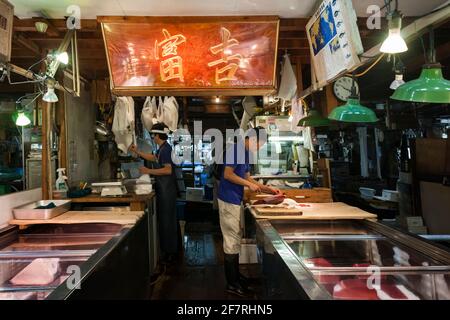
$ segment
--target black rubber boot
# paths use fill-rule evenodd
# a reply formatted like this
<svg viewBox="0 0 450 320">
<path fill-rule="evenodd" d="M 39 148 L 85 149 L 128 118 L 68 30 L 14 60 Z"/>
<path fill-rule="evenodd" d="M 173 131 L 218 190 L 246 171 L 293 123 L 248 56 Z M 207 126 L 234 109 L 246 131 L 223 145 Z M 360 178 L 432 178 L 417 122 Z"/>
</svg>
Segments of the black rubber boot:
<svg viewBox="0 0 450 320">
<path fill-rule="evenodd" d="M 226 288 L 226 292 L 237 295 L 241 297 L 249 297 L 252 293 L 240 283 L 239 264 L 239 255 L 237 254 L 230 255 L 225 253 L 224 258 L 225 274 L 227 283 Z"/>
</svg>

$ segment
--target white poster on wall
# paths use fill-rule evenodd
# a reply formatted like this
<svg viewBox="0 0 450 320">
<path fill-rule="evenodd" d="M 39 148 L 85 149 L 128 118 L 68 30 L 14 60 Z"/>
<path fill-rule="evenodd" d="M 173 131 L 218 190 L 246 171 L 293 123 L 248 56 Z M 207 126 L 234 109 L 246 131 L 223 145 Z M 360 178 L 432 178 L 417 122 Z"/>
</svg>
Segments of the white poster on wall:
<svg viewBox="0 0 450 320">
<path fill-rule="evenodd" d="M 306 27 L 307 34 L 310 46 L 312 61 L 318 85 L 322 86 L 342 72 L 351 68 L 360 62 L 359 55 L 363 53 L 363 48 L 357 24 L 357 17 L 352 4 L 351 0 L 324 0 L 312 17 Z"/>
</svg>

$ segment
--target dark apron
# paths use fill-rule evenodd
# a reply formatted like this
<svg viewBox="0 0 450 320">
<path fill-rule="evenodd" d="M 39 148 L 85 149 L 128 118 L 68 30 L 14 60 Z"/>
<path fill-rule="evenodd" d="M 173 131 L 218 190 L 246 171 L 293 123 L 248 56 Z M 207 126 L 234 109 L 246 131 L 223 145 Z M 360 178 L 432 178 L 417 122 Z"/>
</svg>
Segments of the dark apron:
<svg viewBox="0 0 450 320">
<path fill-rule="evenodd" d="M 156 193 L 157 215 L 158 225 L 159 231 L 160 247 L 163 254 L 175 254 L 177 251 L 178 242 L 177 223 L 176 203 L 177 195 L 177 189 L 176 180 L 174 172 L 175 168 L 172 164 L 172 174 L 164 176 L 155 176 L 156 184 Z M 162 166 L 159 162 L 159 154 L 162 148 L 166 147 L 166 142 L 161 146 L 156 155 L 158 162 L 157 164 L 160 169 Z"/>
</svg>

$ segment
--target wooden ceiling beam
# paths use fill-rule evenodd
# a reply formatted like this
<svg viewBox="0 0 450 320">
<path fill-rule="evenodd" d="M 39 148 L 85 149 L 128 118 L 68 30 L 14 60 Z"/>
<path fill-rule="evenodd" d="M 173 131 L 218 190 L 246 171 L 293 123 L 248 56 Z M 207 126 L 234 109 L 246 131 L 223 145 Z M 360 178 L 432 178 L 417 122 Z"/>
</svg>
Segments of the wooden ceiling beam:
<svg viewBox="0 0 450 320">
<path fill-rule="evenodd" d="M 37 18 L 19 19 L 15 16 L 13 27 L 14 31 L 23 32 L 36 32 L 35 26 L 35 22 L 42 20 L 44 18 Z M 82 27 L 77 31 L 82 32 L 92 32 L 98 30 L 98 24 L 96 19 L 81 19 L 80 23 Z M 68 29 L 67 30 L 66 19 L 44 19 L 47 21 L 59 32 L 65 33 Z"/>
<path fill-rule="evenodd" d="M 89 50 L 102 49 L 104 52 L 104 44 L 102 40 L 100 39 L 78 39 L 78 46 L 79 51 L 85 51 Z M 36 43 L 42 48 L 56 48 L 59 46 L 62 41 L 61 39 L 47 39 L 43 40 L 35 40 Z"/>
<path fill-rule="evenodd" d="M 292 55 L 296 55 L 300 56 L 309 57 L 310 55 L 310 50 L 309 48 L 299 49 L 283 48 L 279 48 L 278 50 L 278 54 L 284 54 L 285 50 L 286 52 Z"/>
<path fill-rule="evenodd" d="M 39 45 L 34 42 L 34 41 L 27 38 L 20 34 L 14 33 L 13 36 L 13 44 L 18 44 L 22 47 L 27 49 L 30 51 L 35 55 L 33 56 L 41 57 L 42 53 L 42 51 Z"/>
<path fill-rule="evenodd" d="M 278 49 L 308 49 L 309 52 L 309 44 L 308 40 L 294 39 L 279 39 Z"/>
<path fill-rule="evenodd" d="M 51 41 L 62 40 L 64 35 L 62 34 L 58 37 L 53 37 L 51 38 L 44 34 L 36 32 L 23 32 L 24 35 L 28 38 L 32 40 L 39 41 L 44 41 L 48 40 Z M 103 43 L 102 36 L 102 35 L 100 31 L 88 31 L 84 32 L 77 32 L 77 39 L 79 40 L 83 40 L 102 41 Z"/>
</svg>

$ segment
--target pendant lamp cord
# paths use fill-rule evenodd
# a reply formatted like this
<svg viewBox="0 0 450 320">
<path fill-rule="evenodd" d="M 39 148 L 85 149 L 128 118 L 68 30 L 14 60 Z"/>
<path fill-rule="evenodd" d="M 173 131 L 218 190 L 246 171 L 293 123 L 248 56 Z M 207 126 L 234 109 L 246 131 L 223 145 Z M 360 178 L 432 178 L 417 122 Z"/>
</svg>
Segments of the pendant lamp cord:
<svg viewBox="0 0 450 320">
<path fill-rule="evenodd" d="M 354 74 L 350 73 L 346 74 L 349 76 L 358 78 L 363 76 L 365 75 L 374 67 L 384 58 L 385 54 L 384 53 L 382 54 L 364 71 L 358 74 Z"/>
<path fill-rule="evenodd" d="M 432 27 L 430 27 L 430 41 L 429 58 L 429 63 L 433 64 L 436 63 L 436 56 L 435 43 L 434 28 Z"/>
<path fill-rule="evenodd" d="M 425 63 L 426 64 L 435 64 L 436 62 L 435 38 L 434 30 L 435 29 L 431 26 L 429 29 L 429 48 L 428 50 L 426 49 L 423 37 L 420 37 L 420 39 L 424 55 Z"/>
</svg>

